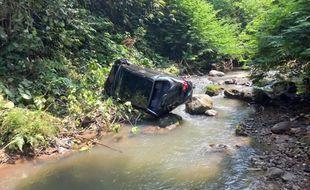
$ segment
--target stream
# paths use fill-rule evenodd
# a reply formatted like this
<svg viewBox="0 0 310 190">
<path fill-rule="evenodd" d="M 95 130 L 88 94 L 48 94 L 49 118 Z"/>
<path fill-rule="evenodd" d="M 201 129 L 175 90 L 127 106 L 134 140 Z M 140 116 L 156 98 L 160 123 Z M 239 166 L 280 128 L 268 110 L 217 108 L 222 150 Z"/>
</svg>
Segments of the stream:
<svg viewBox="0 0 310 190">
<path fill-rule="evenodd" d="M 214 107 L 219 113 L 217 117 L 193 116 L 186 113 L 184 104 L 180 106 L 172 112 L 179 115 L 184 119 L 181 126 L 167 133 L 159 134 L 142 134 L 134 135 L 130 133 L 130 127 L 125 127 L 118 133 L 103 138 L 101 142 L 122 152 L 118 152 L 99 146 L 87 152 L 78 153 L 57 160 L 28 163 L 11 172 L 7 172 L 8 176 L 0 176 L 0 189 L 5 190 L 83 190 L 88 189 L 92 190 L 143 189 L 208 189 L 212 190 L 225 189 L 256 189 L 256 178 L 248 169 L 250 165 L 250 157 L 254 152 L 249 138 L 235 136 L 235 126 L 249 115 L 254 110 L 245 103 L 237 100 L 225 99 L 222 94 L 213 98 L 214 102 Z M 188 79 L 196 85 L 194 93 L 203 93 L 204 86 L 211 82 L 205 77 L 193 77 Z M 245 73 L 233 72 L 225 77 L 238 77 Z M 137 125 L 141 128 L 148 127 L 149 123 L 143 122 Z M 226 148 L 222 150 L 224 144 Z"/>
</svg>

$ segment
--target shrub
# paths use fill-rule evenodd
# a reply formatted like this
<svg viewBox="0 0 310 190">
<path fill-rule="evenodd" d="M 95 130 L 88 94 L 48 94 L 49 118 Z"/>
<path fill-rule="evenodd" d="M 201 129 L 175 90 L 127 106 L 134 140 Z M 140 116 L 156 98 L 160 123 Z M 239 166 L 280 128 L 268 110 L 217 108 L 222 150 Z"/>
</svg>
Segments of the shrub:
<svg viewBox="0 0 310 190">
<path fill-rule="evenodd" d="M 23 151 L 26 147 L 32 149 L 40 146 L 41 147 L 48 145 L 48 140 L 55 136 L 59 131 L 57 126 L 61 123 L 58 119 L 43 111 L 31 111 L 26 109 L 20 108 L 12 108 L 12 103 L 6 102 L 2 100 L 0 102 L 0 144 L 2 145 L 6 144 L 5 148 L 7 148 L 10 150 L 18 150 Z M 9 108 L 1 105 L 9 105 Z"/>
</svg>

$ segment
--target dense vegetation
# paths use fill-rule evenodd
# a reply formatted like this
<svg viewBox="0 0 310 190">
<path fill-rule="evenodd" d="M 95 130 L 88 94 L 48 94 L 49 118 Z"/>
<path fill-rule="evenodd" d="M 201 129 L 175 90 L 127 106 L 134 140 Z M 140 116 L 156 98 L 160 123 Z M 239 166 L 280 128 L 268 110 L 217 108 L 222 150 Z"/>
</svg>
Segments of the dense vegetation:
<svg viewBox="0 0 310 190">
<path fill-rule="evenodd" d="M 103 86 L 111 64 L 116 58 L 126 58 L 137 64 L 149 67 L 157 67 L 176 74 L 187 70 L 208 69 L 211 63 L 234 59 L 247 64 L 251 64 L 260 70 L 280 69 L 285 71 L 294 68 L 299 79 L 307 79 L 310 75 L 309 63 L 310 53 L 310 11 L 309 0 L 262 0 L 258 2 L 254 0 L 117 0 L 56 0 L 52 1 L 44 0 L 0 0 L 0 93 L 7 99 L 13 102 L 19 107 L 48 112 L 56 116 L 69 116 L 78 122 L 99 114 L 103 115 L 106 125 L 117 119 L 126 119 L 125 112 L 131 111 L 130 107 L 118 104 L 105 97 Z M 9 119 L 8 115 L 1 112 L 1 117 Z M 9 143 L 12 138 L 2 143 Z M 1 127 L 8 126 L 2 122 Z M 17 114 L 22 110 L 16 110 Z"/>
<path fill-rule="evenodd" d="M 309 78 L 310 45 L 310 36 L 308 35 L 310 32 L 310 13 L 309 0 L 291 1 L 293 0 L 281 0 L 279 1 L 266 1 L 265 7 L 253 20 L 247 27 L 246 35 L 249 37 L 249 43 L 250 45 L 249 52 L 252 62 L 258 65 L 261 69 L 268 70 L 278 68 L 276 69 L 284 68 L 286 72 L 294 68 L 299 74 L 303 74 L 305 78 Z"/>
</svg>

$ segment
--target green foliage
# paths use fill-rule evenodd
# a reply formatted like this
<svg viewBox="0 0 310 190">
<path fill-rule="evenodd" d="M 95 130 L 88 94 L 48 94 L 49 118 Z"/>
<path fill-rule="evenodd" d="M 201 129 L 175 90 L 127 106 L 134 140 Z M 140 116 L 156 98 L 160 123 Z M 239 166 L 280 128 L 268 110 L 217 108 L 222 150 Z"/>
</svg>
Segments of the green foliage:
<svg viewBox="0 0 310 190">
<path fill-rule="evenodd" d="M 171 60 L 178 61 L 184 60 L 188 62 L 200 61 L 204 64 L 206 58 L 211 62 L 221 56 L 239 56 L 235 31 L 236 26 L 227 23 L 223 20 L 216 18 L 216 13 L 210 4 L 202 0 L 188 1 L 141 0 L 119 1 L 92 1 L 63 0 L 30 2 L 26 0 L 2 0 L 0 6 L 0 82 L 0 91 L 18 106 L 50 112 L 60 116 L 69 115 L 79 120 L 84 117 L 93 117 L 99 113 L 104 116 L 104 123 L 111 129 L 116 128 L 109 122 L 130 119 L 131 108 L 105 98 L 103 86 L 111 64 L 117 58 L 126 58 L 135 63 L 150 67 L 161 66 L 166 73 L 179 74 L 179 70 Z"/>
<path fill-rule="evenodd" d="M 252 68 L 246 64 L 243 64 L 241 68 L 241 69 L 245 71 L 248 71 Z"/>
<path fill-rule="evenodd" d="M 295 76 L 309 77 L 309 61 L 310 57 L 308 44 L 310 43 L 310 38 L 308 34 L 310 33 L 310 24 L 309 15 L 310 9 L 308 0 L 301 0 L 299 1 L 289 0 L 271 1 L 265 0 L 262 4 L 253 6 L 252 9 L 255 8 L 252 12 L 256 12 L 253 17 L 253 21 L 247 26 L 247 30 L 245 32 L 244 39 L 248 47 L 250 60 L 255 63 L 258 68 L 264 70 L 276 69 L 281 70 L 285 73 L 292 71 L 299 73 Z M 257 6 L 261 6 L 258 9 Z"/>
<path fill-rule="evenodd" d="M 109 129 L 117 131 L 120 127 L 115 125 L 115 121 L 131 120 L 131 114 L 137 114 L 131 107 L 105 97 L 103 86 L 112 62 L 118 58 L 126 58 L 135 63 L 148 67 L 161 67 L 163 71 L 175 74 L 180 74 L 180 67 L 201 68 L 207 68 L 208 64 L 234 58 L 246 60 L 247 64 L 255 64 L 256 68 L 263 70 L 280 69 L 285 73 L 291 70 L 298 71 L 294 74 L 305 78 L 310 77 L 310 53 L 309 46 L 310 42 L 309 5 L 309 0 L 260 0 L 258 4 L 256 0 L 121 0 L 56 0 L 52 1 L 14 0 L 0 0 L 0 92 L 18 107 L 49 112 L 59 116 L 69 115 L 77 120 L 86 117 L 95 117 L 99 114 L 103 116 L 103 121 Z M 15 141 L 23 145 L 21 138 Z M 1 106 L 12 107 L 10 104 Z"/>
<path fill-rule="evenodd" d="M 171 0 L 167 1 L 168 6 L 162 9 L 163 14 L 159 15 L 148 22 L 147 25 L 148 30 L 146 34 L 146 37 L 150 45 L 154 47 L 154 49 L 162 55 L 168 57 L 173 60 L 191 63 L 201 63 L 202 68 L 206 66 L 205 63 L 210 63 L 226 57 L 240 57 L 242 53 L 242 49 L 238 41 L 237 34 L 237 30 L 238 26 L 230 23 L 226 20 L 217 18 L 217 13 L 211 4 L 203 0 L 182 0 L 180 1 Z"/>
<path fill-rule="evenodd" d="M 223 89 L 218 85 L 214 84 L 210 84 L 205 87 L 206 94 L 211 95 L 209 96 L 213 96 L 219 94 L 219 92 Z"/>
<path fill-rule="evenodd" d="M 115 18 L 108 14 L 106 9 L 99 11 L 95 10 L 98 2 L 69 0 L 41 1 L 31 3 L 27 0 L 14 1 L 4 0 L 0 5 L 0 91 L 19 106 L 42 110 L 47 110 L 61 116 L 70 114 L 75 117 L 87 115 L 94 109 L 106 104 L 103 95 L 103 85 L 109 70 L 109 65 L 117 58 L 127 58 L 133 62 L 151 67 L 153 62 L 133 47 L 128 47 L 124 41 L 131 38 L 131 34 L 127 32 L 115 32 L 118 30 L 113 22 Z M 142 37 L 145 32 L 143 28 L 137 27 L 134 33 L 135 37 Z M 117 2 L 118 6 L 112 9 L 119 15 L 121 2 Z M 114 3 L 106 1 L 100 1 L 104 3 Z M 130 3 L 128 0 L 122 3 Z"/>
<path fill-rule="evenodd" d="M 178 68 L 174 65 L 170 65 L 169 67 L 163 69 L 165 73 L 169 73 L 176 76 L 180 74 L 180 69 Z"/>
<path fill-rule="evenodd" d="M 46 112 L 38 111 L 30 111 L 26 109 L 18 108 L 13 108 L 12 102 L 1 100 L 0 103 L 0 144 L 3 145 L 5 144 L 10 150 L 17 150 L 23 151 L 27 147 L 33 149 L 39 146 L 42 147 L 46 146 L 49 139 L 53 138 L 58 132 L 58 126 L 60 125 L 60 121 Z"/>
</svg>

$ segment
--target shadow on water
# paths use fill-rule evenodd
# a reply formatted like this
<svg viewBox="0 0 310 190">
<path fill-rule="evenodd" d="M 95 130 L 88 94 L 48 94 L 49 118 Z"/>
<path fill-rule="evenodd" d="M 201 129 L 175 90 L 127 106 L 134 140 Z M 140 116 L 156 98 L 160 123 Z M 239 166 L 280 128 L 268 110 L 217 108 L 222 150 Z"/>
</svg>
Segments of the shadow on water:
<svg viewBox="0 0 310 190">
<path fill-rule="evenodd" d="M 130 135 L 130 128 L 126 127 L 118 134 L 105 137 L 102 142 L 123 152 L 121 153 L 101 147 L 97 147 L 89 152 L 77 154 L 59 161 L 40 165 L 37 171 L 22 180 L 14 189 L 21 190 L 79 190 L 90 189 L 94 190 L 111 189 L 213 189 L 256 189 L 251 186 L 254 182 L 253 176 L 246 170 L 249 166 L 249 158 L 253 151 L 250 145 L 250 139 L 234 136 L 234 126 L 249 114 L 253 110 L 247 105 L 236 100 L 230 100 L 219 96 L 214 98 L 215 109 L 220 113 L 217 117 L 195 116 L 188 115 L 184 111 L 184 105 L 177 108 L 174 113 L 182 116 L 184 121 L 181 127 L 167 133 L 159 135 Z M 138 126 L 142 128 L 147 124 L 142 124 Z M 194 79 L 194 83 L 200 80 Z"/>
</svg>

